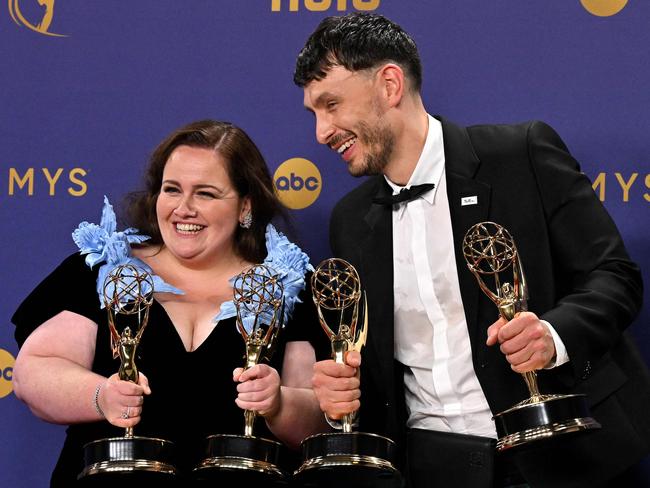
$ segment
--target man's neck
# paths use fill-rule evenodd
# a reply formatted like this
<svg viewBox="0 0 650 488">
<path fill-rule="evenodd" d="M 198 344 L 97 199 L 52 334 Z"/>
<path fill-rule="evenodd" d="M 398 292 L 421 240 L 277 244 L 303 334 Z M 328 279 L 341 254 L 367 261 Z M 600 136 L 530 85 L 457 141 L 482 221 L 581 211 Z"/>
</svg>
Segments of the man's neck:
<svg viewBox="0 0 650 488">
<path fill-rule="evenodd" d="M 425 144 L 428 131 L 428 118 L 427 113 L 420 101 L 410 110 L 406 111 L 402 119 L 403 123 L 396 139 L 394 152 L 390 162 L 386 167 L 384 173 L 391 181 L 398 185 L 404 186 L 409 180 L 414 171 Z"/>
</svg>

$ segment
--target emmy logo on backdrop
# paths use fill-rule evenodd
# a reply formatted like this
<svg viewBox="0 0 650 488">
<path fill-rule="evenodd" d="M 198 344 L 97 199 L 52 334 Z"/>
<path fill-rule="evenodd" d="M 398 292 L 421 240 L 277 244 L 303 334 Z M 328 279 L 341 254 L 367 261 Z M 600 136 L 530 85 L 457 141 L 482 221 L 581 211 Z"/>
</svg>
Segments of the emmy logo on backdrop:
<svg viewBox="0 0 650 488">
<path fill-rule="evenodd" d="M 394 466 L 395 446 L 392 440 L 375 434 L 352 431 L 355 413 L 344 415 L 341 422 L 341 432 L 312 435 L 302 442 L 303 463 L 296 472 L 296 476 L 307 486 L 393 486 L 401 477 Z M 346 353 L 351 350 L 360 351 L 366 340 L 368 325 L 367 304 L 356 269 L 346 261 L 335 257 L 324 261 L 317 267 L 312 277 L 312 293 L 321 325 L 331 342 L 333 359 L 338 363 L 344 363 Z"/>
<path fill-rule="evenodd" d="M 272 356 L 279 332 L 283 325 L 284 310 L 283 287 L 282 282 L 273 269 L 265 265 L 255 265 L 237 276 L 234 283 L 234 300 L 237 312 L 236 321 L 238 330 L 245 342 L 245 369 L 249 369 L 264 360 L 268 361 Z M 244 435 L 234 435 L 218 434 L 207 437 L 207 455 L 195 470 L 195 475 L 198 480 L 227 481 L 259 481 L 263 483 L 284 482 L 286 475 L 279 467 L 281 444 L 275 441 L 253 436 L 253 431 L 256 411 L 245 410 L 244 415 Z"/>
<path fill-rule="evenodd" d="M 505 228 L 492 222 L 482 222 L 471 227 L 466 233 L 463 243 L 463 253 L 469 269 L 475 276 L 482 291 L 495 303 L 501 316 L 508 321 L 513 319 L 517 313 L 527 311 L 528 290 L 521 261 L 513 239 Z M 562 434 L 600 428 L 600 424 L 591 417 L 585 399 L 585 395 L 578 394 L 566 395 L 542 395 L 538 388 L 536 372 L 532 371 L 523 374 L 529 393 L 529 398 L 494 416 L 498 435 L 497 450 L 502 451 L 538 440 L 555 437 Z M 485 283 L 485 279 L 493 281 L 494 291 Z"/>
<path fill-rule="evenodd" d="M 23 12 L 21 8 L 19 0 L 9 0 L 8 6 L 10 15 L 16 24 L 24 26 L 33 31 L 44 35 L 56 37 L 68 37 L 61 34 L 57 34 L 49 31 L 54 15 L 54 8 L 55 0 L 37 0 L 39 6 L 44 7 L 44 13 L 43 13 L 40 21 L 36 24 L 29 21 Z"/>
<path fill-rule="evenodd" d="M 154 283 L 150 274 L 138 267 L 128 264 L 115 267 L 105 279 L 103 291 L 104 304 L 107 310 L 113 356 L 120 359 L 119 378 L 124 381 L 138 382 L 139 374 L 135 361 L 137 348 L 148 321 L 150 307 L 153 300 Z M 130 473 L 131 479 L 154 480 L 160 483 L 168 481 L 177 473 L 173 463 L 173 442 L 155 438 L 135 436 L 133 427 L 127 427 L 123 437 L 106 438 L 91 442 L 84 446 L 85 467 L 78 478 L 92 477 L 94 479 L 104 479 L 114 474 Z"/>
</svg>

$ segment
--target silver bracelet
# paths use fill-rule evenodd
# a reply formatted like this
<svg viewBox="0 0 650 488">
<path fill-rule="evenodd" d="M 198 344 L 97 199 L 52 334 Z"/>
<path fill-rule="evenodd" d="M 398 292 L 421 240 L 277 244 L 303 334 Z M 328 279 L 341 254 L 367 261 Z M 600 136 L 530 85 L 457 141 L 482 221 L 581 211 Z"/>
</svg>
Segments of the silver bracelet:
<svg viewBox="0 0 650 488">
<path fill-rule="evenodd" d="M 98 384 L 95 390 L 93 398 L 93 404 L 95 409 L 100 416 L 104 419 L 106 418 L 106 417 L 100 406 L 98 401 L 100 392 L 102 387 L 104 383 L 103 382 L 99 384 Z"/>
</svg>

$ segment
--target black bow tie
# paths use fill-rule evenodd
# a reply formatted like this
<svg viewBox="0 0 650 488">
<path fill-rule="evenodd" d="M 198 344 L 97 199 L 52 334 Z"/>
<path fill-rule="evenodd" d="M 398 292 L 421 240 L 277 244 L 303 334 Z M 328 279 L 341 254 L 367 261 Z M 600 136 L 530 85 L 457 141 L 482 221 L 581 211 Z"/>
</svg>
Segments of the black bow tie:
<svg viewBox="0 0 650 488">
<path fill-rule="evenodd" d="M 434 184 L 424 184 L 420 185 L 414 185 L 409 188 L 402 188 L 400 193 L 384 197 L 376 197 L 372 199 L 373 203 L 384 205 L 396 205 L 403 202 L 408 202 L 413 200 L 430 190 L 436 187 Z"/>
</svg>

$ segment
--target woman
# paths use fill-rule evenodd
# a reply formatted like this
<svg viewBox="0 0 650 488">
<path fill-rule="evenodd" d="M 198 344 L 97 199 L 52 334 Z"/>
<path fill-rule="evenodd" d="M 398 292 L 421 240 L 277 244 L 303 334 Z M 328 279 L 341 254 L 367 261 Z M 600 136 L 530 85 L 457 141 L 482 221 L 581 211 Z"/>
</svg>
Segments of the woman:
<svg viewBox="0 0 650 488">
<path fill-rule="evenodd" d="M 39 417 L 52 423 L 69 424 L 65 445 L 52 477 L 52 486 L 72 486 L 83 467 L 83 447 L 88 441 L 123 435 L 125 427 L 136 427 L 136 435 L 156 437 L 173 441 L 180 456 L 176 465 L 188 473 L 202 457 L 205 436 L 217 433 L 243 434 L 243 409 L 257 411 L 273 434 L 288 445 L 296 447 L 305 436 L 323 429 L 323 417 L 310 387 L 311 367 L 317 356 L 327 357 L 329 348 L 317 326 L 315 312 L 304 290 L 304 275 L 310 267 L 306 255 L 267 224 L 283 212 L 262 155 L 243 130 L 224 122 L 200 121 L 175 131 L 155 149 L 146 172 L 146 191 L 132 195 L 128 209 L 129 219 L 148 239 L 133 229 L 117 232 L 112 208 L 106 199 L 101 225 L 82 223 L 72 236 L 82 251 L 68 258 L 30 294 L 11 320 L 17 325 L 16 338 L 22 346 L 16 360 L 13 379 L 15 393 Z M 232 277 L 266 258 L 285 278 L 285 310 L 291 318 L 280 336 L 285 347 L 278 347 L 271 366 L 261 364 L 244 371 L 232 368 L 243 364 L 244 343 L 235 326 Z M 107 314 L 102 308 L 105 278 L 117 264 L 136 264 L 153 274 L 155 294 L 137 352 L 138 384 L 118 379 L 118 360 L 113 360 Z M 266 436 L 261 425 L 256 435 Z"/>
</svg>

